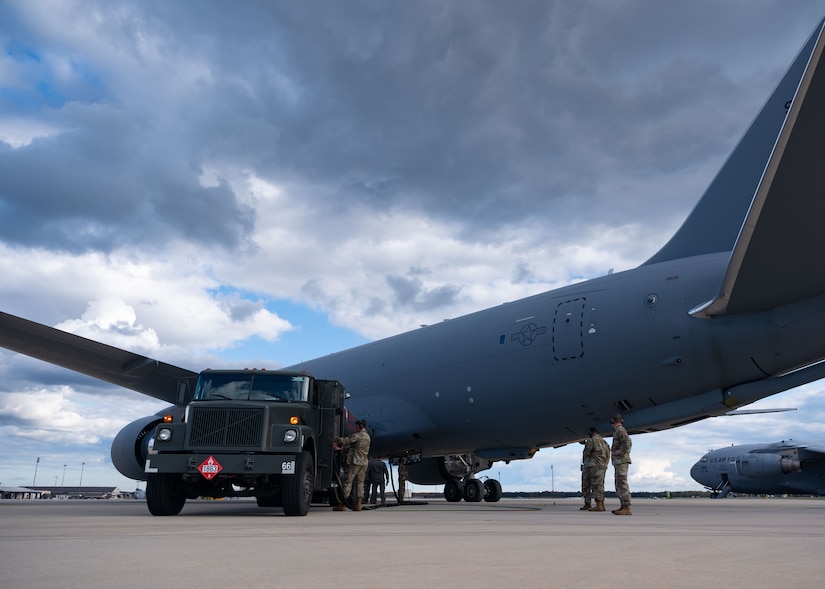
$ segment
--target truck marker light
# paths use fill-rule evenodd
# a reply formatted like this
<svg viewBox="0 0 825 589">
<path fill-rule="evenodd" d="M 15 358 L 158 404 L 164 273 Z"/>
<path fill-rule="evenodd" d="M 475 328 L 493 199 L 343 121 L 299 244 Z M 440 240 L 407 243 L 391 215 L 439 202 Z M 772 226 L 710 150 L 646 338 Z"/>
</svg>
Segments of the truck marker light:
<svg viewBox="0 0 825 589">
<path fill-rule="evenodd" d="M 299 421 L 299 417 L 297 416 L 291 416 L 289 420 L 289 423 L 292 425 L 298 425 Z"/>
</svg>

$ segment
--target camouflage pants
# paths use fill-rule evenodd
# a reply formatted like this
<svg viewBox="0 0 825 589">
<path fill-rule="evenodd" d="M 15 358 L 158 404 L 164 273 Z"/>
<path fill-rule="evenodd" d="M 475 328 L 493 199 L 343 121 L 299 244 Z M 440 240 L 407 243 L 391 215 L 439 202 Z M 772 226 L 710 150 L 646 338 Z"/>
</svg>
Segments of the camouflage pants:
<svg viewBox="0 0 825 589">
<path fill-rule="evenodd" d="M 606 467 L 598 466 L 582 467 L 582 492 L 585 502 L 589 503 L 591 498 L 600 501 L 604 501 L 604 484 Z"/>
<path fill-rule="evenodd" d="M 364 483 L 367 466 L 365 465 L 348 464 L 343 483 L 343 496 L 348 498 L 352 490 L 353 484 L 355 484 L 356 499 L 360 501 L 363 497 L 364 489 Z"/>
<path fill-rule="evenodd" d="M 629 464 L 625 463 L 623 464 L 614 464 L 614 476 L 615 488 L 617 496 L 620 500 L 622 505 L 631 505 L 631 495 L 627 480 Z"/>
</svg>

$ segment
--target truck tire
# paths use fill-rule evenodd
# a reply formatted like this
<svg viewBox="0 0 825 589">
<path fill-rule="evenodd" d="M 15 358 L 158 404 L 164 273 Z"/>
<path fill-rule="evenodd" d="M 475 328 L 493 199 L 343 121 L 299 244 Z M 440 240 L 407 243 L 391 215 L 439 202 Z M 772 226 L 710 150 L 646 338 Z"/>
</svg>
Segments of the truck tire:
<svg viewBox="0 0 825 589">
<path fill-rule="evenodd" d="M 284 475 L 283 496 L 283 511 L 286 516 L 303 516 L 308 513 L 311 503 L 314 487 L 314 464 L 312 456 L 309 452 L 304 451 L 298 456 L 295 474 L 290 476 Z"/>
<path fill-rule="evenodd" d="M 261 497 L 256 497 L 257 505 L 260 507 L 282 507 L 283 503 L 282 494 L 280 493 L 276 493 L 278 494 Z"/>
<path fill-rule="evenodd" d="M 151 474 L 147 476 L 146 493 L 147 506 L 151 514 L 157 516 L 166 516 L 179 514 L 185 504 L 186 496 L 178 489 L 177 475 L 167 474 Z"/>
</svg>

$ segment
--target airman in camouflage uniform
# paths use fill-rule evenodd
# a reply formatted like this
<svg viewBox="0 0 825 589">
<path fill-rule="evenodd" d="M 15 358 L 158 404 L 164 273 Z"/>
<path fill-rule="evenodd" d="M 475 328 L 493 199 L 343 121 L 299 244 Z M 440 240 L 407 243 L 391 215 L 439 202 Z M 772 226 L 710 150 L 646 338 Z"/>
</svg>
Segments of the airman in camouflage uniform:
<svg viewBox="0 0 825 589">
<path fill-rule="evenodd" d="M 620 508 L 612 511 L 613 514 L 620 515 L 632 515 L 631 508 L 631 496 L 627 480 L 628 472 L 628 468 L 631 463 L 630 454 L 632 443 L 626 430 L 622 424 L 623 420 L 621 414 L 616 414 L 611 421 L 614 428 L 611 451 L 614 470 L 616 493 L 621 502 Z"/>
<path fill-rule="evenodd" d="M 366 421 L 359 419 L 356 423 L 357 432 L 345 438 L 335 436 L 334 441 L 341 448 L 348 448 L 346 472 L 342 490 L 344 498 L 348 498 L 355 483 L 356 495 L 355 511 L 361 511 L 365 476 L 369 460 L 368 458 L 371 439 L 366 430 Z M 342 511 L 346 509 L 344 503 L 339 503 L 333 510 Z"/>
<path fill-rule="evenodd" d="M 399 462 L 398 467 L 398 486 L 397 497 L 399 503 L 403 502 L 406 489 L 406 483 L 408 475 L 408 472 L 405 459 L 401 458 Z"/>
<path fill-rule="evenodd" d="M 588 431 L 589 438 L 585 441 L 582 459 L 582 491 L 584 498 L 584 506 L 579 510 L 596 511 L 604 511 L 604 479 L 610 456 L 610 447 L 593 426 Z M 591 498 L 595 500 L 595 508 L 591 504 Z"/>
</svg>

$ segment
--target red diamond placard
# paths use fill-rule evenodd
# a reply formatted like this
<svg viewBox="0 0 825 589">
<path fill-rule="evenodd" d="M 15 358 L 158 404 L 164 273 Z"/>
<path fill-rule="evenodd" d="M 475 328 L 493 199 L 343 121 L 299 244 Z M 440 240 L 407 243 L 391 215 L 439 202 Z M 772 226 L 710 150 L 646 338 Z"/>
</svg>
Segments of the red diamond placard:
<svg viewBox="0 0 825 589">
<path fill-rule="evenodd" d="M 210 455 L 198 468 L 198 471 L 208 480 L 210 480 L 218 474 L 222 469 L 222 467 L 213 456 Z"/>
</svg>

